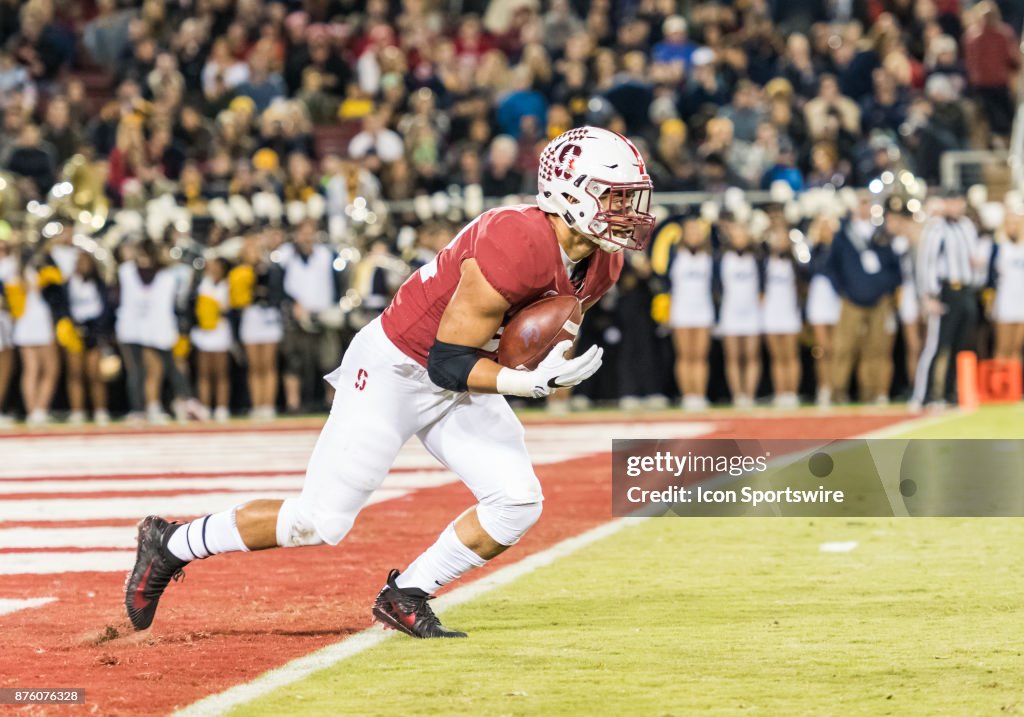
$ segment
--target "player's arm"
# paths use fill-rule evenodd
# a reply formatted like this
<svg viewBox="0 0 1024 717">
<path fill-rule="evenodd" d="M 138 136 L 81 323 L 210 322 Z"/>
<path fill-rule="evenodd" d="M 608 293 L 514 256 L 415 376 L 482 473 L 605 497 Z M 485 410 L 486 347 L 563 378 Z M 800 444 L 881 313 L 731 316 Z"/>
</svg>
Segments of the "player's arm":
<svg viewBox="0 0 1024 717">
<path fill-rule="evenodd" d="M 433 381 L 444 388 L 489 393 L 497 393 L 497 375 L 502 367 L 496 362 L 478 356 L 478 350 L 492 340 L 511 306 L 505 298 L 487 282 L 475 259 L 468 259 L 462 263 L 460 281 L 441 318 L 435 342 L 428 356 L 428 370 Z"/>
<path fill-rule="evenodd" d="M 494 361 L 478 356 L 478 350 L 492 340 L 511 304 L 486 280 L 475 259 L 469 259 L 462 263 L 460 281 L 442 316 L 435 341 L 428 355 L 428 373 L 434 384 L 449 390 L 504 394 L 538 398 L 549 394 L 558 388 L 575 385 L 592 375 L 601 366 L 602 350 L 595 346 L 578 358 L 566 359 L 565 355 L 571 347 L 571 342 L 566 341 L 556 346 L 534 371 L 525 371 L 506 368 Z"/>
</svg>

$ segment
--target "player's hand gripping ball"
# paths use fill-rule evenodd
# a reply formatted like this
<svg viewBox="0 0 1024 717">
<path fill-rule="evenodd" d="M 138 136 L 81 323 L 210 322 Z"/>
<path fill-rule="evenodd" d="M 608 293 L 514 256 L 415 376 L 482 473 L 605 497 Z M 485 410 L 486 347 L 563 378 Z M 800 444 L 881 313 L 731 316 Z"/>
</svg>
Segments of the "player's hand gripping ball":
<svg viewBox="0 0 1024 717">
<path fill-rule="evenodd" d="M 574 344 L 578 337 L 582 318 L 582 307 L 578 299 L 572 296 L 556 296 L 539 300 L 519 311 L 505 327 L 500 339 L 498 351 L 498 363 L 509 368 L 534 370 L 543 361 L 554 346 L 563 341 L 569 340 Z"/>
</svg>

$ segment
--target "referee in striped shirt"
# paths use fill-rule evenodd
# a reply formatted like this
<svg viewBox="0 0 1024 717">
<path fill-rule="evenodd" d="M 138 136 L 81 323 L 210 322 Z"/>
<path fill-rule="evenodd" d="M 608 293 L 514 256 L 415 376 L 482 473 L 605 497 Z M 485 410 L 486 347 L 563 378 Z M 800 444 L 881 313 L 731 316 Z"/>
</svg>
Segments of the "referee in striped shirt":
<svg viewBox="0 0 1024 717">
<path fill-rule="evenodd" d="M 972 348 L 978 316 L 978 293 L 985 280 L 984 261 L 977 228 L 966 215 L 966 201 L 960 193 L 947 190 L 943 196 L 938 214 L 928 221 L 922 234 L 917 263 L 917 282 L 928 320 L 927 335 L 918 366 L 911 405 L 956 403 L 956 353 Z"/>
</svg>

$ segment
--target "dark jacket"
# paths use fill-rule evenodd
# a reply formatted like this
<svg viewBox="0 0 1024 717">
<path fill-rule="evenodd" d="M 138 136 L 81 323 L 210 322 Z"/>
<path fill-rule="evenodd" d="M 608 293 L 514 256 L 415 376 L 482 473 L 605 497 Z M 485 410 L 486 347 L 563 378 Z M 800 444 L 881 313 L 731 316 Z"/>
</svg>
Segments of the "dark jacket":
<svg viewBox="0 0 1024 717">
<path fill-rule="evenodd" d="M 825 273 L 832 279 L 838 293 L 844 298 L 859 306 L 872 307 L 885 297 L 894 293 L 902 281 L 900 262 L 884 230 L 879 228 L 868 241 L 859 244 L 851 235 L 852 226 L 850 220 L 845 220 L 834 237 L 828 257 Z M 878 261 L 878 272 L 870 273 L 866 270 L 863 255 L 873 251 Z"/>
</svg>

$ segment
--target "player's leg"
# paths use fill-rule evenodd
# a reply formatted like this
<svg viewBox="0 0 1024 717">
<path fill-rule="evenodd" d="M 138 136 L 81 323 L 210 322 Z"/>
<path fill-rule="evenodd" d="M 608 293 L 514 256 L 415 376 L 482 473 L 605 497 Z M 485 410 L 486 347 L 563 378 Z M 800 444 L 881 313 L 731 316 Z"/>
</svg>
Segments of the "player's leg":
<svg viewBox="0 0 1024 717">
<path fill-rule="evenodd" d="M 417 434 L 428 451 L 458 475 L 479 501 L 446 527 L 436 541 L 403 572 L 392 571 L 375 604 L 374 615 L 386 624 L 416 637 L 463 637 L 464 633 L 448 630 L 437 620 L 426 601 L 433 592 L 503 552 L 516 543 L 539 518 L 542 508 L 543 494 L 526 450 L 523 428 L 503 396 L 469 394 L 439 420 Z"/>
<path fill-rule="evenodd" d="M 283 501 L 273 500 L 255 501 L 201 517 L 181 526 L 151 515 L 140 524 L 137 562 L 126 586 L 126 607 L 136 629 L 144 629 L 152 622 L 158 599 L 169 582 L 189 561 L 223 553 L 337 543 L 348 533 L 358 513 L 386 475 L 399 449 L 424 423 L 421 398 L 422 383 L 400 375 L 393 356 L 383 352 L 374 341 L 374 336 L 357 335 L 345 356 L 341 367 L 327 378 L 338 388 L 332 410 L 310 458 L 301 495 Z"/>
</svg>

